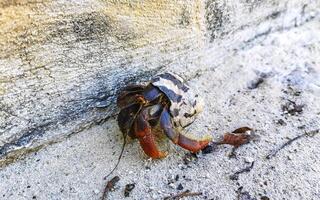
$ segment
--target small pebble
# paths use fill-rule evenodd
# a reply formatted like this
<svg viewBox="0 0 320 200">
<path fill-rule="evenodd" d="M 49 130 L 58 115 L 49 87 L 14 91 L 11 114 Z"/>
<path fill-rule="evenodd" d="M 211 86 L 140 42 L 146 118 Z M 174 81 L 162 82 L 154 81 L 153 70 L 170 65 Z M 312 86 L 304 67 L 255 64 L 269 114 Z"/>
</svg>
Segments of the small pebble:
<svg viewBox="0 0 320 200">
<path fill-rule="evenodd" d="M 130 196 L 130 192 L 135 188 L 135 183 L 130 183 L 132 184 L 128 184 L 125 186 L 124 195 L 125 197 L 129 197 Z"/>
<path fill-rule="evenodd" d="M 250 163 L 254 162 L 254 158 L 250 157 L 245 157 L 245 161 L 246 163 Z"/>
<path fill-rule="evenodd" d="M 184 187 L 183 187 L 181 183 L 180 183 L 177 188 L 177 190 L 183 190 Z"/>
<path fill-rule="evenodd" d="M 185 167 L 186 166 L 181 165 L 183 164 L 178 164 L 179 169 L 183 170 Z"/>
<path fill-rule="evenodd" d="M 264 185 L 264 184 L 261 180 L 259 183 L 260 187 L 263 187 Z"/>
<path fill-rule="evenodd" d="M 176 188 L 175 184 L 171 183 L 170 182 L 169 187 L 173 189 Z"/>
<path fill-rule="evenodd" d="M 148 188 L 151 190 L 155 190 L 155 187 L 151 186 Z"/>
<path fill-rule="evenodd" d="M 276 123 L 283 126 L 287 125 L 287 124 L 283 119 L 279 119 Z"/>
<path fill-rule="evenodd" d="M 97 189 L 95 189 L 94 192 L 94 194 L 99 194 L 99 190 Z"/>
</svg>

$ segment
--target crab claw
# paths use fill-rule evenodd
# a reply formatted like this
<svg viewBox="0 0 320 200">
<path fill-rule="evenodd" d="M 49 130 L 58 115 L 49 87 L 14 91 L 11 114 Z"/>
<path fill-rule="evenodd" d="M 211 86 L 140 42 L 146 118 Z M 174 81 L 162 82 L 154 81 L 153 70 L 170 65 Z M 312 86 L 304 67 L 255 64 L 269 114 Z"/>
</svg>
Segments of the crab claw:
<svg viewBox="0 0 320 200">
<path fill-rule="evenodd" d="M 190 138 L 182 134 L 176 132 L 173 127 L 172 124 L 170 115 L 167 109 L 165 108 L 164 108 L 161 115 L 160 120 L 160 125 L 169 139 L 172 140 L 173 143 L 178 145 L 194 153 L 199 151 L 207 146 L 212 139 L 209 135 L 203 139 L 199 140 Z"/>
<path fill-rule="evenodd" d="M 217 143 L 220 144 L 227 144 L 232 145 L 236 147 L 239 147 L 240 145 L 248 143 L 254 136 L 254 134 L 252 134 L 252 129 L 248 127 L 242 127 L 235 130 L 231 133 L 225 133 L 223 136 L 222 140 Z"/>
<path fill-rule="evenodd" d="M 200 140 L 192 139 L 181 134 L 179 134 L 179 138 L 177 144 L 182 147 L 194 153 L 195 153 L 205 148 L 209 143 L 212 139 L 209 137 Z"/>
<path fill-rule="evenodd" d="M 151 127 L 147 119 L 148 115 L 147 110 L 143 110 L 139 115 L 136 120 L 134 124 L 134 132 L 135 136 L 139 139 L 140 144 L 143 150 L 146 154 L 152 158 L 157 159 L 163 158 L 166 157 L 167 153 L 162 151 L 158 150 L 155 140 L 153 133 L 152 135 Z"/>
</svg>

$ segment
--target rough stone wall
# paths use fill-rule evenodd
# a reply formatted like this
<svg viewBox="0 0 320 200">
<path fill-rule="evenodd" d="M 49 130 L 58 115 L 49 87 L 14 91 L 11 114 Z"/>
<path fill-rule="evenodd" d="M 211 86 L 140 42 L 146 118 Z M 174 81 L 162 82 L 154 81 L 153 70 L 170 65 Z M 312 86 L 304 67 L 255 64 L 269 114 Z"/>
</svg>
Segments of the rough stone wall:
<svg viewBox="0 0 320 200">
<path fill-rule="evenodd" d="M 107 119 L 116 113 L 115 97 L 120 87 L 128 83 L 147 79 L 157 72 L 169 70 L 181 74 L 186 80 L 219 66 L 220 60 L 237 52 L 250 47 L 269 33 L 301 25 L 314 18 L 319 19 L 319 1 L 315 0 L 302 1 L 296 0 L 258 0 L 254 1 L 242 0 L 231 1 L 225 0 L 154 1 L 148 0 L 144 1 L 62 0 L 53 1 L 25 0 L 5 0 L 0 3 L 0 166 L 6 165 L 22 155 L 31 151 L 35 151 L 46 145 L 57 142 L 77 132 Z"/>
</svg>

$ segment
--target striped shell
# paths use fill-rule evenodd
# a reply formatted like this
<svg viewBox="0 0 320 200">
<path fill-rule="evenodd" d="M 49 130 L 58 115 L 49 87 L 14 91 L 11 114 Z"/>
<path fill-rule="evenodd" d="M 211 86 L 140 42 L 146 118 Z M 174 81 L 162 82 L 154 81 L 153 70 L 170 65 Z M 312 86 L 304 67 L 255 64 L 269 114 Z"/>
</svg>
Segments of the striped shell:
<svg viewBox="0 0 320 200">
<path fill-rule="evenodd" d="M 182 128 L 187 126 L 195 120 L 195 116 L 203 110 L 203 103 L 202 99 L 189 88 L 184 82 L 182 78 L 177 75 L 170 73 L 165 73 L 159 75 L 152 79 L 151 84 L 158 88 L 165 94 L 171 103 L 170 108 L 170 113 L 172 117 L 174 124 L 176 128 Z"/>
</svg>

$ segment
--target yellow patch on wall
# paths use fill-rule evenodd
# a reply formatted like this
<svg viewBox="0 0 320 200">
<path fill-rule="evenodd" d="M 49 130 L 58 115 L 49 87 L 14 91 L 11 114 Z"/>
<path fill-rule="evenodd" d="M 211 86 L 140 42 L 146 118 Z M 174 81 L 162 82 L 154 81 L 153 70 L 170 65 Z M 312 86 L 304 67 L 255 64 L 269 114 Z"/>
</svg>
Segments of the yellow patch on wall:
<svg viewBox="0 0 320 200">
<path fill-rule="evenodd" d="M 5 89 L 0 86 L 0 95 L 4 95 L 5 93 Z"/>
<path fill-rule="evenodd" d="M 86 39 L 90 30 L 86 31 L 81 31 L 85 28 L 99 28 L 101 24 L 108 26 L 105 33 L 103 29 L 99 29 L 102 39 L 107 40 L 105 37 L 114 37 L 122 46 L 132 48 L 138 48 L 150 45 L 153 47 L 160 46 L 164 48 L 172 49 L 182 43 L 188 44 L 190 40 L 196 41 L 199 45 L 204 37 L 203 12 L 203 2 L 200 0 L 183 1 L 157 0 L 134 1 L 124 0 L 115 1 L 105 0 L 92 0 L 91 4 L 98 6 L 84 7 L 79 2 L 79 12 L 74 12 L 70 15 L 64 12 L 63 3 L 66 3 L 65 7 L 71 7 L 73 3 L 61 2 L 54 4 L 50 1 L 40 1 L 17 0 L 15 1 L 10 1 L 0 4 L 0 44 L 3 48 L 0 49 L 0 58 L 16 57 L 24 59 L 26 53 L 28 53 L 28 48 L 38 44 L 49 43 L 57 36 L 61 42 L 65 36 L 69 39 L 74 38 L 74 33 L 71 27 L 75 24 L 80 26 L 79 35 Z M 49 9 L 53 11 L 54 15 L 50 15 L 45 11 Z"/>
<path fill-rule="evenodd" d="M 165 0 L 157 1 L 153 0 L 139 1 L 129 1 L 124 0 L 120 1 L 103 1 L 106 5 L 103 11 L 104 13 L 117 23 L 115 28 L 125 33 L 132 34 L 136 37 L 131 42 L 138 46 L 143 46 L 152 43 L 160 43 L 169 40 L 176 40 L 178 41 L 194 35 L 195 38 L 203 35 L 203 29 L 201 12 L 202 4 L 200 0 L 190 1 L 173 1 Z"/>
<path fill-rule="evenodd" d="M 5 1 L 0 4 L 0 44 L 3 48 L 0 49 L 0 58 L 15 55 L 17 51 L 27 47 L 35 41 L 40 41 L 45 39 L 37 32 L 43 30 L 42 23 L 47 23 L 47 19 L 51 18 L 45 14 L 47 13 L 41 13 L 41 6 L 43 7 L 44 3 L 37 3 L 37 1 L 17 0 L 15 1 Z M 34 35 L 34 37 L 29 39 L 29 35 Z"/>
</svg>

